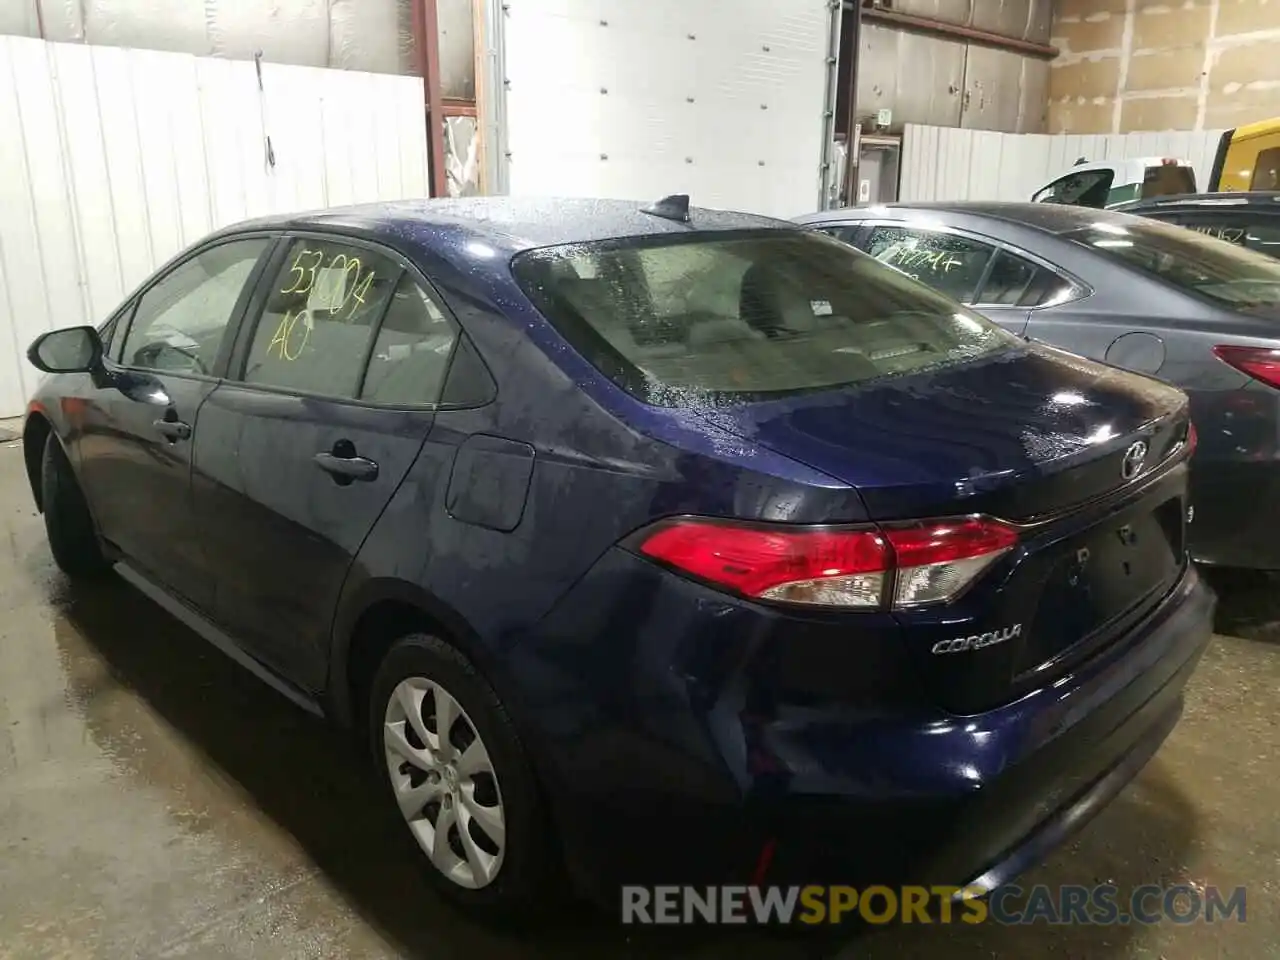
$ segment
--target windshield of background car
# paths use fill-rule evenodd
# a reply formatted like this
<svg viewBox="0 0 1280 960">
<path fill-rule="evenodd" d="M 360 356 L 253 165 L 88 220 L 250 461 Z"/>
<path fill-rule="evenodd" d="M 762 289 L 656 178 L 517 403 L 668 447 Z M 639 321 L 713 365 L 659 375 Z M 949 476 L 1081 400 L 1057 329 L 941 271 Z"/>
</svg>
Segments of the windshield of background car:
<svg viewBox="0 0 1280 960">
<path fill-rule="evenodd" d="M 816 231 L 777 231 L 648 238 L 570 245 L 529 251 L 514 258 L 513 271 L 522 288 L 555 327 L 592 364 L 644 403 L 676 407 L 768 399 L 845 386 L 962 362 L 1022 343 L 1019 339 L 944 296 L 840 242 Z"/>
<path fill-rule="evenodd" d="M 1280 304 L 1280 262 L 1273 258 L 1188 229 L 1155 221 L 1133 218 L 1133 223 L 1102 222 L 1065 233 L 1063 237 L 1089 246 L 1101 254 L 1144 272 L 1172 285 L 1227 307 L 1240 309 Z"/>
</svg>

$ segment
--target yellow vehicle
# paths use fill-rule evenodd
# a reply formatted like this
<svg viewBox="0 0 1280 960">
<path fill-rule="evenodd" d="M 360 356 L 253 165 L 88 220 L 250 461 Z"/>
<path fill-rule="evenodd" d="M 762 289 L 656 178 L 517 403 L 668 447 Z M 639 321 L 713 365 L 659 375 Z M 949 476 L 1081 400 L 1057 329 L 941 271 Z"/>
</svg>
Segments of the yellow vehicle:
<svg viewBox="0 0 1280 960">
<path fill-rule="evenodd" d="M 1280 118 L 1274 118 L 1228 130 L 1221 138 L 1207 188 L 1211 192 L 1242 191 L 1280 191 Z"/>
</svg>

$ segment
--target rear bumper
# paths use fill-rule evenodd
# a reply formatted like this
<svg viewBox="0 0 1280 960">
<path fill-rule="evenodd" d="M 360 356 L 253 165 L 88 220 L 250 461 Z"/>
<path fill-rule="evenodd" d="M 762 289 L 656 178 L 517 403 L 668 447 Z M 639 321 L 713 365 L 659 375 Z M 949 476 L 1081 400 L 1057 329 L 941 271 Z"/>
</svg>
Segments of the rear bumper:
<svg viewBox="0 0 1280 960">
<path fill-rule="evenodd" d="M 1280 528 L 1280 459 L 1202 461 L 1198 458 L 1193 462 L 1190 484 L 1190 499 L 1194 509 L 1194 519 L 1188 528 L 1190 550 L 1196 561 L 1206 564 L 1255 569 L 1280 569 L 1280 538 L 1275 534 Z"/>
<path fill-rule="evenodd" d="M 788 651 L 812 643 L 857 651 L 861 638 L 801 632 L 784 616 L 724 598 L 619 552 L 606 558 L 547 620 L 539 634 L 512 652 L 516 675 L 539 680 L 527 720 L 575 879 L 613 904 L 620 884 L 745 883 L 756 877 L 764 848 L 771 849 L 767 883 L 999 883 L 1038 861 L 1121 790 L 1163 742 L 1180 714 L 1183 688 L 1210 637 L 1214 598 L 1191 569 L 1167 598 L 1124 637 L 1054 685 L 993 710 L 964 718 L 926 706 L 877 703 L 873 663 L 866 693 L 804 700 L 787 691 Z M 850 689 L 859 691 L 857 657 L 845 664 Z"/>
</svg>

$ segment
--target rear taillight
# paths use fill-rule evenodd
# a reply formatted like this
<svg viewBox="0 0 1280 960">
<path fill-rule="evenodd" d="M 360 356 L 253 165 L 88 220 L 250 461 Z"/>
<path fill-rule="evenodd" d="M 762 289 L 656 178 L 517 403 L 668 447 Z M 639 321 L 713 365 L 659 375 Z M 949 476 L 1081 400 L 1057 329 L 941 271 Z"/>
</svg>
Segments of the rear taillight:
<svg viewBox="0 0 1280 960">
<path fill-rule="evenodd" d="M 1249 376 L 1271 387 L 1280 388 L 1280 351 L 1272 348 L 1235 345 L 1219 345 L 1212 348 L 1213 352 L 1219 359 Z"/>
<path fill-rule="evenodd" d="M 944 601 L 955 597 L 997 559 L 1016 544 L 1019 535 L 1013 528 L 992 519 L 976 517 L 944 521 L 927 521 L 913 526 L 889 529 L 886 533 L 895 556 L 896 568 L 893 604 L 895 608 L 916 606 Z"/>
<path fill-rule="evenodd" d="M 707 582 L 751 598 L 792 603 L 862 609 L 906 608 L 952 600 L 1018 541 L 1015 528 L 983 516 L 869 528 L 845 529 L 792 527 L 689 518 L 664 521 L 642 538 L 638 549 L 642 554 Z"/>
<path fill-rule="evenodd" d="M 1185 443 L 1188 458 L 1194 453 L 1198 443 L 1198 435 L 1195 426 L 1193 422 L 1189 422 Z"/>
</svg>

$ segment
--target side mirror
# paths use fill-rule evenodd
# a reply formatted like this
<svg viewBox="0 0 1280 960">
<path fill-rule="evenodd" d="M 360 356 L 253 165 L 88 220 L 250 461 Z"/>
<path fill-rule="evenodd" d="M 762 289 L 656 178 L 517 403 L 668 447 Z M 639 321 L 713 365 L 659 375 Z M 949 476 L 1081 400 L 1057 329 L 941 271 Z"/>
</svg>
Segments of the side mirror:
<svg viewBox="0 0 1280 960">
<path fill-rule="evenodd" d="M 43 334 L 32 343 L 27 352 L 28 361 L 38 369 L 47 373 L 58 373 L 95 372 L 101 368 L 103 353 L 103 345 L 96 329 L 88 325 L 57 330 Z"/>
</svg>

